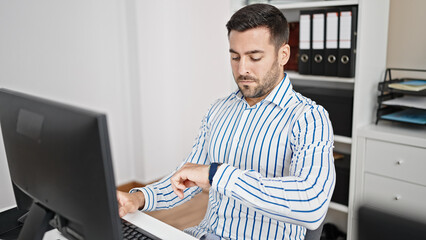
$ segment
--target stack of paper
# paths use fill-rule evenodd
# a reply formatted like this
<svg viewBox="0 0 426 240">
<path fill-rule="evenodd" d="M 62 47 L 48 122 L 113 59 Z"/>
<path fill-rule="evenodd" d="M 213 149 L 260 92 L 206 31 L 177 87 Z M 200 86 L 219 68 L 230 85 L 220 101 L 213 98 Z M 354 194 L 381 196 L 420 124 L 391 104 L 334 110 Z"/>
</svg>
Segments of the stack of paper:
<svg viewBox="0 0 426 240">
<path fill-rule="evenodd" d="M 404 122 L 411 123 L 415 124 L 424 125 L 426 124 L 426 112 L 425 110 L 413 109 L 406 109 L 401 111 L 390 114 L 384 115 L 381 117 L 384 119 Z"/>
<path fill-rule="evenodd" d="M 390 89 L 391 88 L 400 90 L 413 91 L 421 91 L 425 89 L 426 89 L 426 80 L 409 80 L 411 81 L 407 81 L 396 83 L 392 83 L 388 85 Z"/>
<path fill-rule="evenodd" d="M 404 97 L 392 99 L 391 100 L 383 101 L 382 103 L 387 105 L 402 106 L 416 108 L 421 109 L 425 109 L 426 111 L 426 97 L 418 96 L 404 96 Z"/>
</svg>

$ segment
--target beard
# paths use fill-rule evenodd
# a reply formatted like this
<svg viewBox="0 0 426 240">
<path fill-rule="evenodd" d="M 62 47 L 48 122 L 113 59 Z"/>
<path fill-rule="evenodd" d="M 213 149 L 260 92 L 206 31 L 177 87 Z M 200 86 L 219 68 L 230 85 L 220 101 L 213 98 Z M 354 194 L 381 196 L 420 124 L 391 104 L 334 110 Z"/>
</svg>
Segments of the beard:
<svg viewBox="0 0 426 240">
<path fill-rule="evenodd" d="M 265 75 L 263 79 L 261 79 L 248 75 L 240 75 L 236 78 L 238 87 L 244 97 L 249 98 L 258 98 L 263 97 L 271 92 L 280 79 L 279 79 L 281 67 L 279 69 L 277 60 L 275 60 L 268 72 Z M 250 80 L 259 84 L 257 86 L 243 85 L 238 84 L 240 80 Z"/>
</svg>

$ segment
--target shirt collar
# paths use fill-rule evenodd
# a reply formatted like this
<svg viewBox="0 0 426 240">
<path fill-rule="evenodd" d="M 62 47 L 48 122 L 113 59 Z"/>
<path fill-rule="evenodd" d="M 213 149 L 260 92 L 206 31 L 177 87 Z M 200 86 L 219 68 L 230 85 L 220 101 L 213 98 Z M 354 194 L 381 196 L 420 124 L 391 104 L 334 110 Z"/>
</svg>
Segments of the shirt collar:
<svg viewBox="0 0 426 240">
<path fill-rule="evenodd" d="M 266 101 L 271 102 L 282 108 L 283 108 L 291 97 L 293 92 L 293 88 L 287 73 L 284 73 L 284 77 L 281 81 L 271 92 L 263 101 Z"/>
<path fill-rule="evenodd" d="M 293 88 L 287 73 L 286 74 L 285 72 L 284 77 L 276 87 L 271 91 L 267 97 L 256 105 L 260 104 L 265 101 L 271 102 L 282 108 L 284 108 L 285 105 L 291 97 L 292 92 Z M 234 94 L 236 98 L 245 101 L 244 97 L 239 89 Z"/>
</svg>

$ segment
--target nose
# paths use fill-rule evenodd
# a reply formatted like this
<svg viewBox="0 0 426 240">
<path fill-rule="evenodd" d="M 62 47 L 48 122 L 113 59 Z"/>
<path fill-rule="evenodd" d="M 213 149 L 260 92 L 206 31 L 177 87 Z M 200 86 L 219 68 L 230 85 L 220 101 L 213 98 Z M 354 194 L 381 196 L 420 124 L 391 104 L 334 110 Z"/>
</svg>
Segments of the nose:
<svg viewBox="0 0 426 240">
<path fill-rule="evenodd" d="M 247 63 L 246 57 L 245 59 L 244 57 L 240 59 L 238 66 L 238 71 L 239 75 L 248 75 L 250 73 L 249 68 L 248 61 Z"/>
</svg>

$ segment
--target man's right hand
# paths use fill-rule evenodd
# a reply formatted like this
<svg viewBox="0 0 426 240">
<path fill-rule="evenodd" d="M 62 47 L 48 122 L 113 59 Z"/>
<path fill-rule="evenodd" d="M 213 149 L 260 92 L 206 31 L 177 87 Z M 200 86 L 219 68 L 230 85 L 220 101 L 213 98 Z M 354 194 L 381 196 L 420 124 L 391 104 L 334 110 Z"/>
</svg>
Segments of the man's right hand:
<svg viewBox="0 0 426 240">
<path fill-rule="evenodd" d="M 119 211 L 119 217 L 123 217 L 128 213 L 134 212 L 143 207 L 145 203 L 144 195 L 142 192 L 138 191 L 133 193 L 129 193 L 120 191 L 117 191 L 117 196 Z"/>
</svg>

